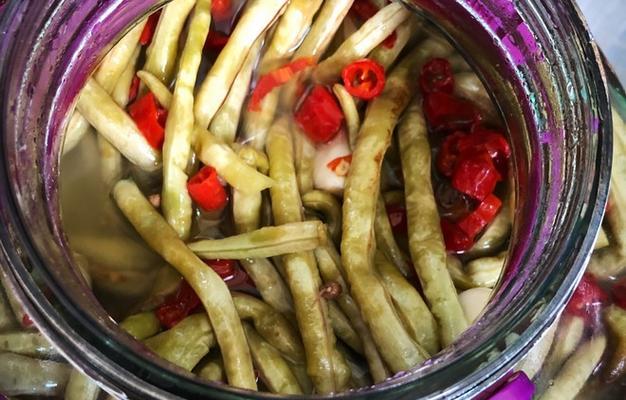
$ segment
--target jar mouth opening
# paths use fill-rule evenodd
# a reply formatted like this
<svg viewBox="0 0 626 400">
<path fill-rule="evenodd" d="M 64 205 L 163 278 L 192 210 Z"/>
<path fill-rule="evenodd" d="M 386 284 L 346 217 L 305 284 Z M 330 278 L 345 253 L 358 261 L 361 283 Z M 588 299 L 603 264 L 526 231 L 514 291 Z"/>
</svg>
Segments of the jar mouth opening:
<svg viewBox="0 0 626 400">
<path fill-rule="evenodd" d="M 478 6 L 470 1 L 412 1 L 410 5 L 436 24 L 455 42 L 491 91 L 514 140 L 517 208 L 507 268 L 495 295 L 497 302 L 491 305 L 485 315 L 453 345 L 422 365 L 375 387 L 346 394 L 337 397 L 386 395 L 393 389 L 428 394 L 433 387 L 439 390 L 437 396 L 446 397 L 454 384 L 464 383 L 469 394 L 502 377 L 531 341 L 553 321 L 582 273 L 600 223 L 607 195 L 610 166 L 610 140 L 610 113 L 598 52 L 584 28 L 580 15 L 570 0 L 554 6 L 531 4 L 515 9 L 508 0 L 493 0 Z M 12 269 L 3 271 L 19 292 L 34 320 L 70 359 L 88 372 L 95 369 L 87 354 L 96 354 L 110 381 L 103 383 L 114 389 L 124 378 L 111 368 L 113 364 L 139 365 L 154 385 L 157 378 L 167 375 L 167 385 L 184 380 L 185 394 L 199 393 L 203 385 L 244 396 L 250 393 L 221 385 L 211 385 L 178 373 L 161 361 L 148 355 L 121 332 L 103 340 L 115 328 L 113 322 L 104 320 L 103 309 L 95 319 L 91 312 L 75 305 L 78 298 L 92 305 L 93 301 L 80 287 L 80 280 L 74 275 L 74 282 L 60 281 L 60 277 L 71 277 L 70 272 L 56 272 L 44 255 L 53 251 L 55 261 L 69 263 L 70 257 L 66 244 L 58 211 L 57 186 L 60 138 L 65 121 L 58 115 L 69 110 L 81 85 L 115 37 L 140 17 L 154 2 L 140 0 L 136 6 L 125 6 L 119 1 L 98 10 L 94 1 L 92 11 L 82 17 L 68 48 L 68 69 L 51 74 L 59 85 L 54 96 L 39 100 L 42 116 L 27 116 L 21 103 L 10 104 L 17 109 L 3 128 L 2 146 L 8 160 L 0 171 L 7 190 L 0 198 L 0 212 L 7 223 L 0 232 L 7 262 Z M 25 160 L 18 147 L 26 140 L 10 136 L 30 126 L 16 121 L 21 114 L 32 123 L 32 131 L 41 135 L 34 154 L 44 157 L 33 175 L 17 172 L 15 162 Z M 565 45 L 547 40 L 548 31 L 544 23 L 559 13 L 564 14 L 562 35 L 583 44 L 579 54 Z M 33 272 L 50 287 L 66 321 L 54 320 L 60 316 L 40 292 L 28 272 Z M 42 71 L 32 71 L 12 88 L 24 97 L 43 88 L 31 82 L 21 85 Z M 27 11 L 11 3 L 1 26 L 12 26 L 6 15 Z M 48 10 L 54 25 L 54 17 L 68 10 L 60 0 L 58 8 Z M 433 374 L 446 374 L 444 381 L 448 388 L 434 384 Z M 501 354 L 497 360 L 483 365 L 482 374 L 474 372 L 489 359 L 489 354 Z M 41 51 L 25 58 L 24 66 L 38 57 L 49 58 Z M 506 337 L 510 331 L 520 335 L 511 345 Z M 10 77 L 10 69 L 4 61 L 1 76 Z M 46 216 L 39 224 L 31 224 L 32 217 Z M 130 350 L 129 354 L 110 355 L 113 348 L 119 351 Z M 101 28 L 116 18 L 118 22 L 107 30 Z M 30 189 L 36 193 L 32 202 L 25 195 Z M 5 40 L 2 55 L 12 52 Z M 580 89 L 579 93 L 568 93 L 571 84 Z M 33 204 L 40 198 L 46 199 L 47 206 Z M 33 229 L 48 231 L 45 236 L 33 233 Z M 479 33 L 471 39 L 465 33 L 472 30 Z M 277 396 L 255 393 L 260 398 L 272 398 Z M 151 395 L 165 397 L 165 392 L 154 391 Z M 17 249 L 22 250 L 28 260 L 24 262 Z M 559 271 L 556 267 L 561 263 L 569 267 Z M 576 183 L 566 180 L 583 175 Z M 75 354 L 77 349 L 85 350 L 85 354 Z M 33 188 L 35 180 L 42 188 Z M 81 59 L 80 52 L 90 55 Z M 80 38 L 87 31 L 95 32 Z M 457 353 L 468 350 L 463 357 Z"/>
</svg>

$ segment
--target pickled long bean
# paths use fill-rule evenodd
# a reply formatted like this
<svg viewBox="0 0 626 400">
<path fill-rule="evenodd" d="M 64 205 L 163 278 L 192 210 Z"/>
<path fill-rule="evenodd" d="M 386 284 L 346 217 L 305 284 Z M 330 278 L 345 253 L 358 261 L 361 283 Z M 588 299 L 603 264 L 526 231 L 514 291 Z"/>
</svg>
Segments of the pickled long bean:
<svg viewBox="0 0 626 400">
<path fill-rule="evenodd" d="M 339 243 L 341 238 L 341 228 L 342 222 L 341 207 L 337 199 L 331 194 L 327 192 L 319 190 L 315 190 L 304 194 L 302 197 L 302 204 L 307 208 L 318 212 L 323 215 L 326 227 L 330 235 L 335 243 Z"/>
<path fill-rule="evenodd" d="M 346 120 L 346 127 L 349 140 L 350 148 L 354 149 L 356 145 L 356 141 L 361 122 L 356 103 L 353 97 L 348 92 L 342 84 L 335 84 L 333 87 L 333 91 L 341 106 Z"/>
<path fill-rule="evenodd" d="M 0 333 L 0 352 L 10 352 L 38 358 L 47 358 L 58 354 L 55 349 L 45 337 L 40 332 L 12 332 Z"/>
<path fill-rule="evenodd" d="M 71 369 L 68 365 L 53 361 L 39 360 L 16 354 L 10 353 L 0 353 L 0 363 L 3 367 L 0 377 L 0 391 L 5 395 L 54 396 L 58 396 L 62 394 L 68 381 Z"/>
<path fill-rule="evenodd" d="M 217 274 L 193 254 L 179 238 L 176 233 L 158 213 L 141 193 L 135 184 L 131 181 L 125 180 L 118 183 L 114 188 L 113 194 L 118 206 L 150 246 L 182 274 L 198 295 L 207 311 L 212 327 L 225 359 L 225 366 L 230 384 L 239 387 L 257 389 L 251 360 L 244 333 L 227 286 Z"/>
<path fill-rule="evenodd" d="M 137 71 L 137 75 L 140 79 L 155 96 L 160 105 L 166 109 L 169 109 L 171 105 L 173 95 L 167 87 L 154 75 L 149 72 L 144 70 Z"/>
<path fill-rule="evenodd" d="M 119 325 L 123 330 L 135 338 L 135 339 L 140 341 L 153 336 L 160 332 L 161 329 L 160 322 L 153 311 L 135 314 L 124 319 Z"/>
<path fill-rule="evenodd" d="M 362 354 L 363 352 L 363 344 L 356 330 L 352 327 L 351 322 L 334 301 L 329 301 L 328 304 L 330 322 L 337 337 L 340 339 L 357 353 Z"/>
<path fill-rule="evenodd" d="M 440 337 L 443 347 L 451 344 L 468 326 L 453 283 L 446 266 L 446 250 L 440 225 L 439 216 L 431 182 L 431 152 L 424 119 L 419 103 L 414 101 L 408 109 L 399 130 L 399 141 L 405 186 L 405 200 L 409 230 L 409 244 L 411 256 L 427 300 L 440 328 Z"/>
<path fill-rule="evenodd" d="M 71 373 L 65 389 L 64 398 L 66 400 L 96 400 L 100 394 L 100 388 L 96 383 L 87 376 L 75 369 Z"/>
</svg>

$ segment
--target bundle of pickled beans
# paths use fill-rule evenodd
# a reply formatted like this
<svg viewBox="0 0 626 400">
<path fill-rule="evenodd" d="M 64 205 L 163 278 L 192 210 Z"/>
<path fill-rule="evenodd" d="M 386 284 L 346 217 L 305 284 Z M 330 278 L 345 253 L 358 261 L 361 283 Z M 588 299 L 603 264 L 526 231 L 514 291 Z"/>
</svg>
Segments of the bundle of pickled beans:
<svg viewBox="0 0 626 400">
<path fill-rule="evenodd" d="M 512 221 L 511 149 L 497 111 L 478 77 L 453 47 L 401 4 L 378 0 L 174 0 L 130 29 L 111 49 L 82 88 L 67 125 L 61 167 L 62 221 L 81 272 L 106 310 L 126 332 L 163 359 L 204 379 L 246 389 L 298 395 L 338 393 L 378 383 L 418 366 L 452 343 L 480 316 L 503 269 Z M 59 367 L 56 387 L 65 388 L 65 399 L 97 398 L 99 389 L 80 373 Z M 18 387 L 8 391 L 0 379 L 0 392 L 22 394 Z M 612 311 L 609 319 L 623 324 L 623 317 Z"/>
</svg>

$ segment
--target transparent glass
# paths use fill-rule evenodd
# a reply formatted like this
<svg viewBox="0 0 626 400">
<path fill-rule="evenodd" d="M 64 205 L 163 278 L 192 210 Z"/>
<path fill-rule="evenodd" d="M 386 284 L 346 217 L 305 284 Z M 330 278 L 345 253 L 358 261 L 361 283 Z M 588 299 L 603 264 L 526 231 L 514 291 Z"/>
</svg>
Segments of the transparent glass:
<svg viewBox="0 0 626 400">
<path fill-rule="evenodd" d="M 554 321 L 581 276 L 599 228 L 607 196 L 611 157 L 611 125 L 609 103 L 600 56 L 575 5 L 569 0 L 550 2 L 538 0 L 413 0 L 404 2 L 443 30 L 459 48 L 480 75 L 502 113 L 514 150 L 516 216 L 508 263 L 492 302 L 480 320 L 451 346 L 431 360 L 380 385 L 336 396 L 342 398 L 413 399 L 419 397 L 436 399 L 473 398 L 506 377 L 541 333 Z M 0 152 L 0 208 L 1 272 L 10 289 L 14 290 L 39 328 L 74 365 L 114 393 L 136 399 L 207 398 L 215 399 L 272 398 L 277 396 L 238 390 L 200 380 L 161 361 L 116 327 L 75 271 L 59 217 L 57 185 L 61 137 L 78 90 L 112 44 L 140 18 L 167 1 L 143 0 L 9 0 L 1 16 L 0 71 Z"/>
</svg>

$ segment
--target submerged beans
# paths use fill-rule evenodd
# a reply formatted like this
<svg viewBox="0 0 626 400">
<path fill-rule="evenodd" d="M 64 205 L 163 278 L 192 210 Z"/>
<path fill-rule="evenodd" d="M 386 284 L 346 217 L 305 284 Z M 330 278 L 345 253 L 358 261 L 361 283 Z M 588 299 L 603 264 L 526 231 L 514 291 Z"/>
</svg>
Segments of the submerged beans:
<svg viewBox="0 0 626 400">
<path fill-rule="evenodd" d="M 155 96 L 160 105 L 164 107 L 165 109 L 169 109 L 171 104 L 172 98 L 173 96 L 169 89 L 155 76 L 149 72 L 144 70 L 137 71 L 137 75 L 140 79 Z"/>
<path fill-rule="evenodd" d="M 39 360 L 16 354 L 10 353 L 0 353 L 0 364 L 2 373 L 0 373 L 0 392 L 5 395 L 12 396 L 24 395 L 37 396 L 57 396 L 62 395 L 66 384 L 69 378 L 71 367 L 65 364 L 52 361 L 43 360 Z"/>
<path fill-rule="evenodd" d="M 119 207 L 145 241 L 171 265 L 181 273 L 197 294 L 209 315 L 210 322 L 223 355 L 229 383 L 234 386 L 243 388 L 256 389 L 256 383 L 249 351 L 243 330 L 227 286 L 217 274 L 189 250 L 176 233 L 141 193 L 134 182 L 127 180 L 119 182 L 114 188 L 113 195 Z"/>
<path fill-rule="evenodd" d="M 390 48 L 384 43 L 379 44 L 370 54 L 369 58 L 377 62 L 384 67 L 385 70 L 392 66 L 409 41 L 415 37 L 419 31 L 422 23 L 417 16 L 411 16 L 406 22 L 402 24 L 395 30 L 396 34 L 396 39 L 392 47 Z"/>
<path fill-rule="evenodd" d="M 143 69 L 149 72 L 158 78 L 168 86 L 171 82 L 176 64 L 179 40 L 181 34 L 188 16 L 195 4 L 197 0 L 174 0 L 164 8 L 159 18 L 152 42 L 146 52 L 146 61 Z"/>
<path fill-rule="evenodd" d="M 441 344 L 447 347 L 466 329 L 468 325 L 454 285 L 446 266 L 446 250 L 440 226 L 440 221 L 431 181 L 431 150 L 428 140 L 426 127 L 420 104 L 415 100 L 409 108 L 399 129 L 399 142 L 405 186 L 405 202 L 409 231 L 409 244 L 411 256 L 427 300 L 440 328 Z"/>
<path fill-rule="evenodd" d="M 277 226 L 264 227 L 257 230 L 221 239 L 200 240 L 189 244 L 189 248 L 204 259 L 231 259 L 264 258 L 287 254 L 312 250 L 326 243 L 327 239 L 324 224 L 318 221 L 289 223 Z"/>
<path fill-rule="evenodd" d="M 78 145 L 83 137 L 88 133 L 91 125 L 89 123 L 80 113 L 75 111 L 71 116 L 64 136 L 63 149 L 62 151 L 64 155 L 68 153 Z"/>
<path fill-rule="evenodd" d="M 132 315 L 123 320 L 119 325 L 123 330 L 132 336 L 137 340 L 143 340 L 149 337 L 151 337 L 160 332 L 161 328 L 160 322 L 153 311 L 149 311 L 143 313 Z"/>
<path fill-rule="evenodd" d="M 4 289 L 0 286 L 0 331 L 4 331 L 9 330 L 17 326 L 17 324 L 8 299 L 5 294 Z"/>
<path fill-rule="evenodd" d="M 416 344 L 404 328 L 382 283 L 375 273 L 372 263 L 374 244 L 374 224 L 382 160 L 391 140 L 391 136 L 400 115 L 411 99 L 414 72 L 429 58 L 448 54 L 451 49 L 446 43 L 434 40 L 427 40 L 406 56 L 388 77 L 385 89 L 382 94 L 370 103 L 360 131 L 350 170 L 346 182 L 343 211 L 343 236 L 341 245 L 342 263 L 353 295 L 360 307 L 363 316 L 379 348 L 384 350 L 382 355 L 390 368 L 395 372 L 407 370 L 424 360 L 427 353 Z"/>
<path fill-rule="evenodd" d="M 375 259 L 376 266 L 384 284 L 395 305 L 400 317 L 410 335 L 432 355 L 438 352 L 440 348 L 437 323 L 429 309 L 417 290 L 405 279 L 394 265 L 390 263 L 382 253 L 377 252 Z"/>
<path fill-rule="evenodd" d="M 335 348 L 335 337 L 329 325 L 326 300 L 319 296 L 320 280 L 312 253 L 305 252 L 283 256 L 287 281 L 293 295 L 295 310 L 307 357 L 307 371 L 319 393 L 331 393 L 342 389 L 348 381 L 342 381 L 338 371 L 348 368 Z M 280 118 L 271 128 L 268 135 L 266 148 L 270 162 L 270 176 L 277 182 L 270 190 L 274 219 L 277 224 L 302 221 L 302 206 L 297 184 L 293 154 L 293 146 L 288 119 Z"/>
<path fill-rule="evenodd" d="M 290 368 L 288 364 L 274 347 L 260 337 L 258 333 L 249 324 L 245 323 L 243 325 L 254 362 L 260 373 L 261 378 L 268 388 L 270 392 L 281 394 L 291 394 L 295 395 L 302 394 L 302 390 L 296 378 Z"/>
<path fill-rule="evenodd" d="M 88 377 L 77 370 L 73 368 L 69 380 L 65 389 L 64 398 L 66 400 L 96 400 L 100 394 L 100 388 L 95 382 Z"/>
<path fill-rule="evenodd" d="M 304 207 L 318 212 L 322 214 L 330 235 L 335 243 L 339 243 L 341 239 L 341 227 L 342 223 L 341 206 L 335 196 L 328 192 L 320 190 L 313 190 L 303 195 L 302 200 Z"/>
<path fill-rule="evenodd" d="M 96 129 L 100 133 L 128 159 L 142 169 L 149 171 L 153 171 L 159 168 L 161 160 L 159 152 L 151 147 L 136 126 L 134 122 L 124 110 L 116 104 L 107 92 L 93 79 L 88 79 L 79 96 L 77 107 L 81 113 Z"/>
<path fill-rule="evenodd" d="M 194 123 L 193 107 L 194 101 L 194 88 L 202 56 L 202 50 L 208 34 L 211 21 L 211 0 L 197 0 L 189 28 L 184 48 L 181 56 L 179 69 L 177 73 L 175 87 L 165 127 L 165 135 L 163 147 L 163 184 L 161 196 L 161 207 L 165 218 L 178 234 L 180 238 L 185 239 L 189 236 L 192 222 L 192 201 L 187 189 L 188 178 L 186 170 L 191 154 L 191 142 Z"/>
<path fill-rule="evenodd" d="M 215 114 L 226 98 L 235 78 L 255 41 L 282 12 L 288 0 L 251 0 L 246 7 L 239 21 L 236 25 L 226 45 L 222 50 L 205 79 L 202 83 L 198 92 L 194 108 L 196 124 L 204 128 L 208 127 Z"/>
<path fill-rule="evenodd" d="M 145 340 L 144 344 L 154 352 L 164 359 L 186 370 L 191 371 L 216 343 L 215 337 L 210 324 L 205 314 L 194 314 L 184 319 L 172 328 L 155 336 Z"/>
<path fill-rule="evenodd" d="M 0 352 L 10 352 L 34 357 L 43 358 L 49 357 L 57 354 L 57 352 L 47 339 L 40 333 L 35 331 L 29 332 L 23 332 L 9 332 L 0 334 Z"/>
<path fill-rule="evenodd" d="M 378 45 L 382 42 L 397 28 L 411 16 L 411 13 L 404 5 L 395 3 L 387 5 L 369 19 L 335 51 L 335 53 L 320 63 L 315 69 L 313 73 L 313 78 L 317 83 L 330 84 L 339 77 L 343 68 L 355 60 L 365 57 Z"/>
<path fill-rule="evenodd" d="M 334 331 L 337 337 L 339 338 L 357 353 L 363 354 L 363 344 L 358 334 L 352 326 L 350 321 L 334 301 L 328 301 L 329 317 Z"/>
<path fill-rule="evenodd" d="M 130 89 L 136 73 L 137 62 L 141 52 L 141 46 L 137 45 L 127 66 L 120 76 L 112 92 L 112 97 L 117 104 L 124 107 L 129 103 Z"/>
</svg>

